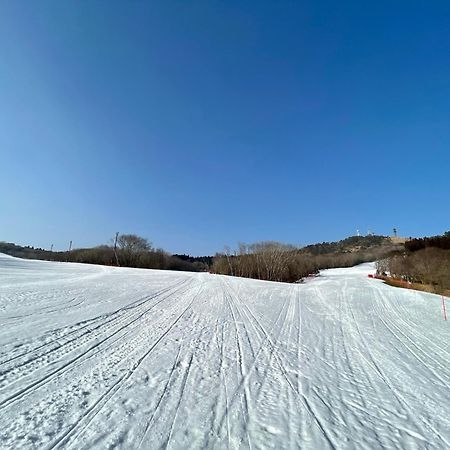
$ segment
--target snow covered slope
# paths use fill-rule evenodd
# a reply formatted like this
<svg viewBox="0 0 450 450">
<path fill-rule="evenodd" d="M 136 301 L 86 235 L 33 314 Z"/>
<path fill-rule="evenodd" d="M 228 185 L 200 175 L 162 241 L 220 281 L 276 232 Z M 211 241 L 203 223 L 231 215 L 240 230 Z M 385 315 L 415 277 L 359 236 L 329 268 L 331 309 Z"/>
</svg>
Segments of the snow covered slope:
<svg viewBox="0 0 450 450">
<path fill-rule="evenodd" d="M 301 286 L 202 274 L 131 269 L 21 260 L 0 255 L 0 448 L 9 448 L 256 448 L 354 449 L 375 448 L 450 448 L 450 323 L 442 321 L 438 296 L 393 288 L 367 277 L 372 265 L 325 271 L 316 279 Z"/>
</svg>

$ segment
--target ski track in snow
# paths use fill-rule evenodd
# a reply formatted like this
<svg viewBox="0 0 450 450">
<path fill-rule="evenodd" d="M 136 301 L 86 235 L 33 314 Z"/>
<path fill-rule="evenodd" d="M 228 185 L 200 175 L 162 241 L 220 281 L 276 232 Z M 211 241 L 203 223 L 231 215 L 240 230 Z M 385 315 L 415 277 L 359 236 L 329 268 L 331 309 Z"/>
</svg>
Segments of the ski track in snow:
<svg viewBox="0 0 450 450">
<path fill-rule="evenodd" d="M 155 448 L 344 449 L 450 449 L 450 323 L 442 321 L 439 296 L 390 287 L 366 276 L 374 267 L 370 263 L 349 269 L 331 269 L 305 284 L 274 283 L 206 274 L 119 268 L 22 260 L 0 255 L 0 448 L 62 448 L 85 449 L 98 448 L 151 449 Z"/>
</svg>

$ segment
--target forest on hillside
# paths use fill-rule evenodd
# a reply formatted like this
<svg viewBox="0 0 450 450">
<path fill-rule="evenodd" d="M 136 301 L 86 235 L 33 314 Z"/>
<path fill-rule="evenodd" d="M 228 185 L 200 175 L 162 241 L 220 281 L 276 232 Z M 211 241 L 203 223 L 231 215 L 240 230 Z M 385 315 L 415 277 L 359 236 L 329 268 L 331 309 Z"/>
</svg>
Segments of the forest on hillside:
<svg viewBox="0 0 450 450">
<path fill-rule="evenodd" d="M 401 252 L 397 252 L 384 259 L 377 262 L 377 272 L 381 275 L 389 274 L 392 278 L 409 282 L 426 285 L 430 286 L 434 292 L 441 292 L 450 289 L 450 231 L 441 235 L 422 238 L 411 239 L 405 243 L 405 250 Z"/>
<path fill-rule="evenodd" d="M 390 238 L 382 236 L 354 236 L 337 242 L 316 244 L 301 248 L 277 242 L 262 242 L 251 244 L 240 244 L 234 252 L 227 248 L 224 253 L 216 255 L 212 268 L 214 273 L 272 281 L 291 282 L 297 282 L 310 275 L 315 274 L 322 269 L 341 267 L 350 267 L 364 262 L 373 261 L 384 258 L 390 254 L 403 248 L 403 245 L 393 244 Z"/>
</svg>

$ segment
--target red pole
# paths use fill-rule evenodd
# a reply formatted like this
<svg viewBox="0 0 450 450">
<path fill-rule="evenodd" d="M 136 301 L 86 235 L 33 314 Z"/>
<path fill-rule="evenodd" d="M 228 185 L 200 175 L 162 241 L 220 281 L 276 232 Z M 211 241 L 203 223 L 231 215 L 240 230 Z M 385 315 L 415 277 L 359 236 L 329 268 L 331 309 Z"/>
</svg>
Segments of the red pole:
<svg viewBox="0 0 450 450">
<path fill-rule="evenodd" d="M 446 309 L 444 296 L 442 294 L 442 304 L 443 312 L 444 320 L 447 320 Z"/>
</svg>

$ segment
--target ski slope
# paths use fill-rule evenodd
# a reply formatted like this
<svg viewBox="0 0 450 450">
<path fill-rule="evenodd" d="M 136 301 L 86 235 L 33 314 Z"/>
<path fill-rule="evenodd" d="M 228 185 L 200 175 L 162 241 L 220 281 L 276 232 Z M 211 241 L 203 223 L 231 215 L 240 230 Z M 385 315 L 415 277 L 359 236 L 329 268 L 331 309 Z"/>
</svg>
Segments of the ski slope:
<svg viewBox="0 0 450 450">
<path fill-rule="evenodd" d="M 450 449 L 450 323 L 442 321 L 438 296 L 393 288 L 366 276 L 374 267 L 369 264 L 350 269 L 330 269 L 306 284 L 292 285 L 212 275 L 33 261 L 0 256 L 0 448 L 102 448 L 150 449 L 159 448 L 243 448 L 364 449 L 369 448 Z"/>
</svg>

